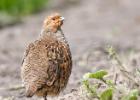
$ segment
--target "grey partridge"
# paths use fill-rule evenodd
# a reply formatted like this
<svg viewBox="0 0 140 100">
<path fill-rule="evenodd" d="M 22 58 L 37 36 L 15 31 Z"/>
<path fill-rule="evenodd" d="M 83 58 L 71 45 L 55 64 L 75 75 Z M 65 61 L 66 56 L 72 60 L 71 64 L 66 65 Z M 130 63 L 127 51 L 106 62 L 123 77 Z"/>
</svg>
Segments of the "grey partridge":
<svg viewBox="0 0 140 100">
<path fill-rule="evenodd" d="M 29 44 L 25 52 L 23 61 L 21 69 L 21 76 L 23 83 L 25 87 L 25 93 L 27 97 L 31 97 L 34 95 L 44 97 L 44 100 L 47 100 L 47 95 L 53 96 L 57 96 L 65 88 L 67 84 L 71 73 L 72 67 L 72 62 L 70 49 L 62 30 L 61 27 L 63 23 L 64 18 L 58 14 L 57 13 L 47 17 L 44 22 L 43 28 L 40 35 L 37 40 Z"/>
</svg>

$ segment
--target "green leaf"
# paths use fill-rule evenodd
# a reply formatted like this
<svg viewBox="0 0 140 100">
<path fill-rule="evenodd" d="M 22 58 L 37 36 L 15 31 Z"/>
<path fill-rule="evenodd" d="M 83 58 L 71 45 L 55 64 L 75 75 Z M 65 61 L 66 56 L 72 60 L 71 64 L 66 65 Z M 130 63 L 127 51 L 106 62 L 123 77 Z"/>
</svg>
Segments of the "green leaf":
<svg viewBox="0 0 140 100">
<path fill-rule="evenodd" d="M 106 80 L 106 84 L 110 87 L 115 88 L 115 85 L 112 80 Z"/>
<path fill-rule="evenodd" d="M 136 70 L 136 74 L 140 76 L 140 69 L 137 68 Z"/>
<path fill-rule="evenodd" d="M 89 88 L 89 81 L 87 80 L 83 80 L 82 83 L 83 85 L 86 89 Z"/>
<path fill-rule="evenodd" d="M 97 97 L 97 90 L 98 84 L 90 85 L 88 80 L 84 80 L 82 81 L 83 85 L 83 88 L 87 96 L 93 97 Z"/>
<path fill-rule="evenodd" d="M 139 94 L 139 91 L 136 89 L 132 90 L 131 90 L 128 95 L 124 96 L 121 100 L 138 100 L 138 98 L 137 98 Z"/>
<path fill-rule="evenodd" d="M 113 96 L 113 89 L 111 88 L 109 88 L 107 89 L 101 93 L 100 98 L 100 100 L 112 100 Z"/>
<path fill-rule="evenodd" d="M 88 91 L 89 95 L 93 97 L 96 97 L 97 95 L 97 84 L 96 84 L 92 86 L 89 86 Z"/>
<path fill-rule="evenodd" d="M 93 78 L 99 79 L 103 79 L 104 76 L 108 74 L 105 70 L 102 70 L 98 71 L 94 73 L 86 73 L 83 77 L 84 79 Z"/>
</svg>

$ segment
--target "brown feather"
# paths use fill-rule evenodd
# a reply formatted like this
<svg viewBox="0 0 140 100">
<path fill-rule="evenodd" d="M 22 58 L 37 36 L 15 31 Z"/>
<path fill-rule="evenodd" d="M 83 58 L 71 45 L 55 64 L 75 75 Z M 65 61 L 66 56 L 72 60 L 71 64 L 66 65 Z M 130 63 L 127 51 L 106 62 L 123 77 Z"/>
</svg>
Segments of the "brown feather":
<svg viewBox="0 0 140 100">
<path fill-rule="evenodd" d="M 58 22 L 62 20 L 57 20 L 58 16 L 59 15 L 55 16 L 51 16 L 50 19 L 47 19 L 47 22 L 44 23 L 48 25 L 44 25 L 43 31 L 38 39 L 32 43 L 30 43 L 26 50 L 23 62 L 21 69 L 21 76 L 26 89 L 26 96 L 29 97 L 33 96 L 35 94 L 39 96 L 43 96 L 44 97 L 48 95 L 52 95 L 53 96 L 57 95 L 66 87 L 69 77 L 71 73 L 72 65 L 71 53 L 68 45 L 63 33 L 60 28 L 62 24 L 60 24 L 62 22 Z M 50 21 L 53 21 L 53 20 L 59 24 L 55 25 L 51 23 L 54 23 Z M 57 19 L 49 20 L 52 18 L 56 17 L 55 18 Z M 52 28 L 57 29 L 57 31 L 51 30 L 54 29 Z"/>
</svg>

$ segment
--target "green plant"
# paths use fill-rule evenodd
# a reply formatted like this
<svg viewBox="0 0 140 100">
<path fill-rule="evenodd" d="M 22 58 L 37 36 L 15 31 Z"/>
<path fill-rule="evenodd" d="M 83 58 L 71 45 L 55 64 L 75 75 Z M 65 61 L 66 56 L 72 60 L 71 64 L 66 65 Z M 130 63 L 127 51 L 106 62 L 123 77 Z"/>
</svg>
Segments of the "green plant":
<svg viewBox="0 0 140 100">
<path fill-rule="evenodd" d="M 123 81 L 122 83 L 117 83 L 116 85 L 117 78 L 115 78 L 115 81 L 113 77 L 111 77 L 106 78 L 104 77 L 111 73 L 104 70 L 100 70 L 96 72 L 92 73 L 86 73 L 83 77 L 82 86 L 83 84 L 83 89 L 86 90 L 85 94 L 88 94 L 85 96 L 91 99 L 96 98 L 99 100 L 114 100 L 115 97 L 115 100 L 138 100 L 139 96 L 139 90 L 138 90 L 140 85 L 139 84 L 139 79 L 135 77 L 140 77 L 139 74 L 140 76 L 139 71 L 140 73 L 139 69 L 135 70 L 137 71 L 137 73 L 128 71 L 126 66 L 124 66 L 125 64 L 120 60 L 119 56 L 115 50 L 112 46 L 109 46 L 107 49 L 107 51 L 111 60 L 114 60 L 117 64 L 114 65 L 116 69 L 114 70 L 117 71 L 118 69 L 119 73 L 118 73 L 121 78 L 128 79 Z M 130 84 L 127 82 L 130 82 L 132 86 L 130 88 Z M 114 76 L 116 73 L 114 73 L 114 71 L 112 76 Z M 88 95 L 89 93 L 91 95 Z M 101 82 L 98 82 L 99 81 Z"/>
<path fill-rule="evenodd" d="M 114 84 L 112 80 L 110 79 L 106 80 L 108 79 L 104 79 L 104 76 L 108 74 L 103 74 L 108 72 L 105 72 L 107 71 L 102 70 L 98 71 L 94 73 L 86 73 L 83 77 L 82 86 L 85 92 L 83 92 L 87 94 L 85 95 L 88 96 L 90 98 L 97 98 L 99 100 L 113 100 L 113 95 L 116 93 L 113 91 L 120 91 L 119 88 L 122 88 Z M 136 89 L 132 89 L 131 91 L 130 89 L 126 95 L 122 95 L 121 100 L 136 100 L 138 99 L 139 91 Z M 90 83 L 89 79 L 96 79 L 102 81 L 103 83 L 98 83 L 94 84 Z M 104 87 L 104 84 L 106 85 L 104 89 L 100 89 L 100 88 L 103 84 Z M 126 91 L 128 90 L 123 90 Z M 99 77 L 100 75 L 100 79 Z"/>
<path fill-rule="evenodd" d="M 119 56 L 115 50 L 112 46 L 108 46 L 107 49 L 107 53 L 108 51 L 109 56 L 111 59 L 116 61 L 118 65 L 117 68 L 118 69 L 119 69 L 122 75 L 130 80 L 135 84 L 138 86 L 139 86 L 139 80 L 137 80 L 134 78 L 138 75 L 135 75 L 132 73 L 128 71 L 127 70 L 123 63 L 120 59 Z"/>
<path fill-rule="evenodd" d="M 48 0 L 0 0 L 0 12 L 4 12 L 9 14 L 12 15 L 17 16 L 21 16 L 36 12 L 40 10 L 44 7 L 45 7 Z"/>
<path fill-rule="evenodd" d="M 109 73 L 105 72 L 107 71 L 101 70 L 99 71 L 98 71 L 94 73 L 87 73 L 84 75 L 84 79 L 93 78 L 99 79 L 103 79 L 103 77 Z"/>
<path fill-rule="evenodd" d="M 123 99 L 120 100 L 138 100 L 139 91 L 136 89 L 131 90 L 129 93 L 127 93 L 129 94 L 121 98 Z"/>
<path fill-rule="evenodd" d="M 107 88 L 106 90 L 102 92 L 100 96 L 100 100 L 112 100 L 113 96 L 113 89 L 111 88 Z"/>
<path fill-rule="evenodd" d="M 100 70 L 94 73 L 86 73 L 83 77 L 83 81 L 82 82 L 84 89 L 88 92 L 86 92 L 89 96 L 93 98 L 97 98 L 101 100 L 112 100 L 113 90 L 114 85 L 111 80 L 106 80 L 105 81 L 104 76 L 108 74 L 107 71 L 103 70 Z M 90 85 L 89 79 L 96 79 L 101 81 L 105 83 L 106 85 L 107 83 L 108 88 L 106 88 L 102 93 L 101 91 L 101 95 L 98 91 L 98 90 L 100 87 L 101 83 L 91 84 Z"/>
</svg>

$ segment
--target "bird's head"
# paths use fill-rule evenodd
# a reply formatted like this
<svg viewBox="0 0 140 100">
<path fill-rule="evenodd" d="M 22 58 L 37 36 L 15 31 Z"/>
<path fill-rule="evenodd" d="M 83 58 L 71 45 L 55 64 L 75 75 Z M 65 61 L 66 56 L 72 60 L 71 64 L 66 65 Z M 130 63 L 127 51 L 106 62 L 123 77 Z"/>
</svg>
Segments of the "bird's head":
<svg viewBox="0 0 140 100">
<path fill-rule="evenodd" d="M 63 25 L 64 17 L 63 18 L 60 14 L 56 13 L 54 14 L 53 14 L 50 16 L 49 16 L 45 19 L 43 28 L 48 31 L 54 32 L 54 33 L 58 31 L 60 28 L 61 30 L 62 23 Z"/>
</svg>

